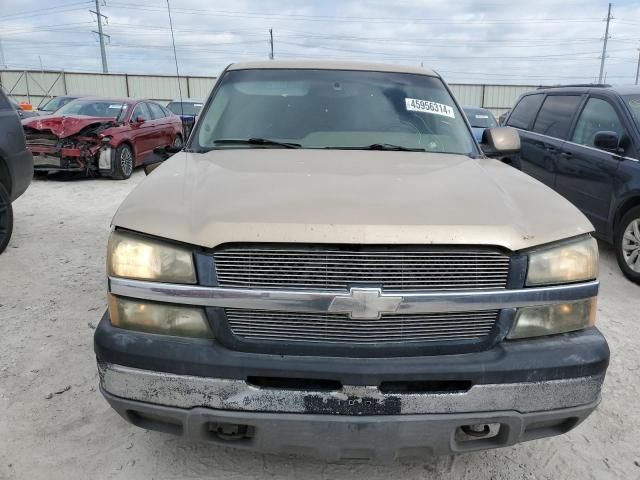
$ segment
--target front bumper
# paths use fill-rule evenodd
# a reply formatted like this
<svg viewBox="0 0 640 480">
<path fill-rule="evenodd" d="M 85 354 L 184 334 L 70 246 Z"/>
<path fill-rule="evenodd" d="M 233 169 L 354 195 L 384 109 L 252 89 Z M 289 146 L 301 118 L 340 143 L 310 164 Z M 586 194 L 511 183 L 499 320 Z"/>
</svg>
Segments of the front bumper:
<svg viewBox="0 0 640 480">
<path fill-rule="evenodd" d="M 124 399 L 110 394 L 103 390 L 103 394 L 112 407 L 126 420 L 140 427 L 184 436 L 190 439 L 273 454 L 295 454 L 315 457 L 327 461 L 352 460 L 365 460 L 385 463 L 401 459 L 441 455 L 508 446 L 520 442 L 565 433 L 583 421 L 597 407 L 597 401 L 576 407 L 531 413 L 522 413 L 515 411 L 499 411 L 443 414 L 352 416 L 235 411 L 200 408 L 183 409 Z M 475 438 L 464 434 L 460 427 L 478 424 L 490 425 L 490 435 L 484 438 Z"/>
<path fill-rule="evenodd" d="M 564 433 L 582 422 L 596 407 L 610 354 L 606 342 L 597 329 L 524 341 L 502 342 L 485 351 L 451 355 L 381 358 L 349 358 L 259 354 L 230 350 L 214 341 L 145 334 L 112 327 L 106 313 L 95 332 L 95 344 L 102 392 L 113 408 L 128 421 L 141 427 L 232 446 L 274 453 L 300 453 L 325 459 L 364 458 L 382 462 L 408 456 L 452 453 L 506 446 L 523 441 Z M 339 387 L 323 389 L 259 386 L 255 379 L 329 379 Z M 466 437 L 460 427 L 475 424 L 491 424 L 491 435 L 481 438 Z M 424 391 L 384 391 L 383 382 L 419 382 Z M 455 390 L 429 389 L 429 385 L 445 385 L 449 382 L 470 387 Z M 220 435 L 219 428 L 237 433 Z"/>
<path fill-rule="evenodd" d="M 101 173 L 111 174 L 112 162 L 112 157 L 115 150 L 108 146 L 93 145 L 84 149 L 78 148 L 39 148 L 31 146 L 34 162 L 34 170 L 37 172 L 79 172 L 98 171 Z"/>
</svg>

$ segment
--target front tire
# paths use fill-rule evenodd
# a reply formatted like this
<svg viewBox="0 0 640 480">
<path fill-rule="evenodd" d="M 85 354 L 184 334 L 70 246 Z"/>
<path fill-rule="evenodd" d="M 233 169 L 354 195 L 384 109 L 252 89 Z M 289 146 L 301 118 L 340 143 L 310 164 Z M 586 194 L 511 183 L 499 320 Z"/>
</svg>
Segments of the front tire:
<svg viewBox="0 0 640 480">
<path fill-rule="evenodd" d="M 635 207 L 628 211 L 621 220 L 616 230 L 615 243 L 616 256 L 619 266 L 623 273 L 627 278 L 635 283 L 640 284 L 640 207 Z"/>
<path fill-rule="evenodd" d="M 1 183 L 0 186 L 0 255 L 6 248 L 10 240 L 13 229 L 13 214 L 11 200 L 7 191 Z"/>
<path fill-rule="evenodd" d="M 177 134 L 172 146 L 175 148 L 182 148 L 184 144 L 182 137 L 180 134 Z"/>
<path fill-rule="evenodd" d="M 119 180 L 124 180 L 129 179 L 133 171 L 134 163 L 134 156 L 131 147 L 127 144 L 121 144 L 116 150 L 113 160 L 113 167 L 112 169 L 113 173 L 112 178 Z"/>
</svg>

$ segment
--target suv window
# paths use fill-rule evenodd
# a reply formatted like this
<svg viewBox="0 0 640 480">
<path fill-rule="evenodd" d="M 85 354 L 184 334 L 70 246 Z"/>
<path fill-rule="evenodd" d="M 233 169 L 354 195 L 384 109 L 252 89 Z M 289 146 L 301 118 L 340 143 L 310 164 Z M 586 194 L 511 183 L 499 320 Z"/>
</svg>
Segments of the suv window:
<svg viewBox="0 0 640 480">
<path fill-rule="evenodd" d="M 148 102 L 147 105 L 151 112 L 152 117 L 154 120 L 157 119 L 161 119 L 166 117 L 166 116 L 163 110 L 159 105 L 152 102 Z"/>
<path fill-rule="evenodd" d="M 532 121 L 539 109 L 544 97 L 543 93 L 542 94 L 528 95 L 521 98 L 521 99 L 515 107 L 508 119 L 507 125 L 518 128 L 524 129 L 528 129 Z"/>
<path fill-rule="evenodd" d="M 594 140 L 596 132 L 605 131 L 612 131 L 616 133 L 620 139 L 623 132 L 623 127 L 616 112 L 611 104 L 605 100 L 591 97 L 588 101 L 581 113 L 571 140 L 576 143 L 583 145 L 594 147 Z"/>
<path fill-rule="evenodd" d="M 551 95 L 546 98 L 544 102 L 533 127 L 533 131 L 542 134 L 561 139 L 566 139 L 570 128 L 573 117 L 576 112 L 581 101 L 582 97 L 578 95 Z"/>
</svg>

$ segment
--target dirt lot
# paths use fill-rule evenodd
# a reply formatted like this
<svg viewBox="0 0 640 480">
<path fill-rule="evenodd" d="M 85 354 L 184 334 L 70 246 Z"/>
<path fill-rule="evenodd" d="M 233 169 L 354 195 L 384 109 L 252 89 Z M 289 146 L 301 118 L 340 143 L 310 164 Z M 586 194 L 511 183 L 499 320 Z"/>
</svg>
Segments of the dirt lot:
<svg viewBox="0 0 640 480">
<path fill-rule="evenodd" d="M 104 479 L 281 478 L 422 479 L 427 478 L 480 479 L 640 479 L 640 363 L 638 331 L 640 289 L 621 276 L 610 248 L 601 244 L 601 287 L 598 324 L 608 338 L 613 355 L 600 408 L 585 423 L 567 435 L 500 450 L 381 467 L 362 464 L 325 464 L 310 460 L 259 455 L 187 442 L 167 435 L 140 430 L 125 423 L 107 405 L 99 393 L 92 343 L 93 330 L 105 308 L 105 247 L 111 217 L 122 200 L 144 176 L 140 171 L 129 181 L 88 180 L 70 181 L 35 180 L 26 194 L 15 203 L 16 231 L 9 247 L 0 260 L 0 479 Z"/>
</svg>

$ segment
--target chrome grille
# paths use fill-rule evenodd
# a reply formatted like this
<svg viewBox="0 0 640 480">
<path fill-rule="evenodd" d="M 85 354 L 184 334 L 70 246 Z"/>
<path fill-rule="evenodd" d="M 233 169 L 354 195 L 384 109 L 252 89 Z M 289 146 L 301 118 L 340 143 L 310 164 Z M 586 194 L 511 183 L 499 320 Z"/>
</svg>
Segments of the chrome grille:
<svg viewBox="0 0 640 480">
<path fill-rule="evenodd" d="M 386 291 L 487 289 L 501 289 L 506 287 L 509 270 L 509 257 L 498 251 L 487 249 L 446 248 L 428 247 L 365 247 L 359 248 L 272 247 L 229 246 L 214 253 L 218 280 L 221 287 L 335 290 L 347 290 L 352 285 L 381 287 Z"/>
<path fill-rule="evenodd" d="M 487 336 L 495 324 L 498 314 L 498 310 L 449 313 L 417 314 L 383 314 L 381 318 L 376 320 L 354 320 L 343 314 L 304 313 L 226 308 L 225 311 L 229 326 L 235 335 L 249 340 L 270 341 L 361 344 L 405 342 L 433 342 L 471 340 L 477 340 Z"/>
</svg>

